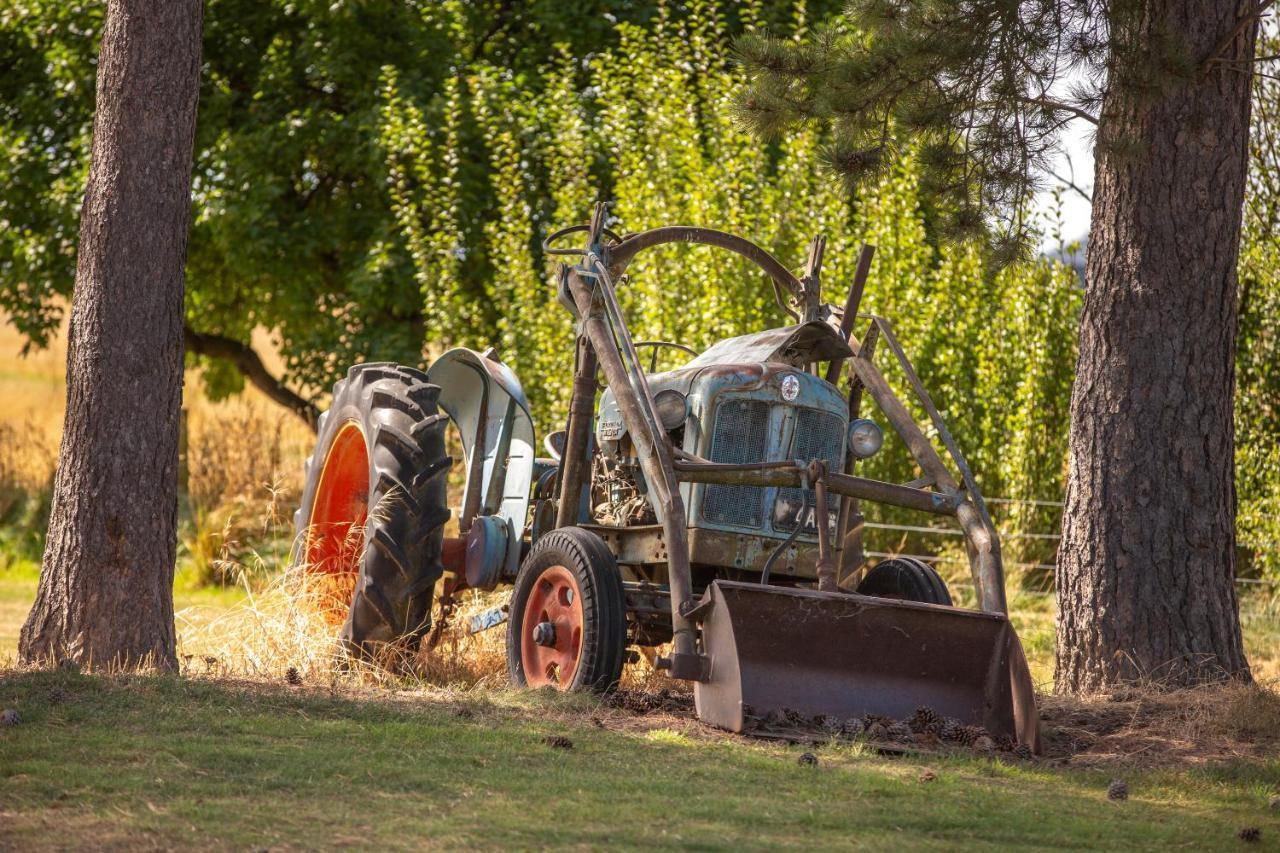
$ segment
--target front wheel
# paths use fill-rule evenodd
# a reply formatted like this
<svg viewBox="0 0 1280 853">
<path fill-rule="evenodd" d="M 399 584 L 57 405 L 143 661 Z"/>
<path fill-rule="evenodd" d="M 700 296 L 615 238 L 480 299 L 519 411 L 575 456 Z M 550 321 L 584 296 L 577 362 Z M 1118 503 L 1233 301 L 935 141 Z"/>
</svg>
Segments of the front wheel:
<svg viewBox="0 0 1280 853">
<path fill-rule="evenodd" d="M 562 691 L 607 691 L 617 684 L 624 664 L 626 640 L 625 602 L 621 580 L 614 556 L 599 536 L 578 528 L 560 528 L 541 537 L 521 566 L 512 595 L 507 644 L 508 674 L 516 686 L 541 687 L 550 686 Z"/>
<path fill-rule="evenodd" d="M 882 561 L 872 568 L 858 586 L 856 592 L 862 595 L 951 606 L 953 602 L 944 582 L 933 568 L 919 560 L 906 557 L 898 557 Z"/>
</svg>

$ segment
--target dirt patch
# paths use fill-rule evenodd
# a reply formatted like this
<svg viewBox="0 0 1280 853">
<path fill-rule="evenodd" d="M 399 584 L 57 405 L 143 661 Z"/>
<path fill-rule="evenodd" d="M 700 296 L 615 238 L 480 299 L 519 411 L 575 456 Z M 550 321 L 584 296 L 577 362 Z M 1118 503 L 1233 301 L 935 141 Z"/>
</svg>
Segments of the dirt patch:
<svg viewBox="0 0 1280 853">
<path fill-rule="evenodd" d="M 1039 696 L 1044 752 L 1035 757 L 1009 740 L 993 738 L 976 727 L 960 727 L 923 709 L 904 721 L 873 716 L 848 720 L 805 716 L 792 711 L 778 710 L 752 716 L 742 737 L 805 744 L 858 740 L 887 754 L 967 752 L 1013 760 L 1033 760 L 1058 766 L 1155 768 L 1197 766 L 1220 761 L 1263 761 L 1280 759 L 1280 694 L 1260 686 L 1231 684 L 1179 690 L 1133 689 L 1087 699 L 1053 696 Z M 592 717 L 597 725 L 619 731 L 677 727 L 698 738 L 736 737 L 698 722 L 691 692 L 667 688 L 656 690 L 620 689 L 606 698 L 602 712 Z"/>
<path fill-rule="evenodd" d="M 1045 748 L 1043 759 L 1055 764 L 1083 767 L 1118 765 L 1147 768 L 1189 766 L 1232 760 L 1262 761 L 1280 759 L 1280 693 L 1255 685 L 1230 684 L 1178 690 L 1132 689 L 1088 699 L 1053 696 L 1039 697 Z"/>
</svg>

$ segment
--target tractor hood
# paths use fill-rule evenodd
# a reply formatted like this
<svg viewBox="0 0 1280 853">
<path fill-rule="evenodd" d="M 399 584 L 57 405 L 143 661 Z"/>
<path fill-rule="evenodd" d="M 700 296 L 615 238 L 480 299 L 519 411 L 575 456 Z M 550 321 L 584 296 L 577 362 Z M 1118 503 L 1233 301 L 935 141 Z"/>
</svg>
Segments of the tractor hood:
<svg viewBox="0 0 1280 853">
<path fill-rule="evenodd" d="M 853 352 L 840 333 L 828 323 L 821 321 L 812 322 L 768 330 L 719 341 L 687 364 L 684 369 L 730 364 L 755 363 L 776 363 L 804 369 L 812 362 L 853 357 Z"/>
<path fill-rule="evenodd" d="M 838 331 L 825 322 L 817 321 L 750 334 L 720 341 L 682 367 L 666 372 L 648 375 L 647 381 L 654 396 L 665 390 L 675 390 L 690 400 L 690 414 L 699 419 L 713 408 L 715 398 L 723 391 L 745 392 L 756 398 L 780 400 L 802 407 L 815 408 L 843 414 L 848 404 L 834 386 L 806 371 L 807 364 L 817 361 L 852 357 L 853 352 Z M 627 432 L 612 390 L 607 388 L 601 396 L 596 427 L 597 440 L 602 442 L 618 440 Z M 794 376 L 794 396 L 784 395 L 783 383 Z"/>
</svg>

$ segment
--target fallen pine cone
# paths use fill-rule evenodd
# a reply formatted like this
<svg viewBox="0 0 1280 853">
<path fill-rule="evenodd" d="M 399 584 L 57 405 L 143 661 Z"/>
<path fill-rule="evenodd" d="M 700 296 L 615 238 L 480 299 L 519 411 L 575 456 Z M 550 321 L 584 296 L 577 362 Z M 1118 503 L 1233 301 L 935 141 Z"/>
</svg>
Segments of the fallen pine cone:
<svg viewBox="0 0 1280 853">
<path fill-rule="evenodd" d="M 1107 791 L 1108 799 L 1115 801 L 1122 801 L 1127 800 L 1129 792 L 1127 784 L 1122 779 L 1113 779 L 1110 784 Z"/>
<path fill-rule="evenodd" d="M 931 770 L 927 770 L 923 772 L 919 778 L 920 782 L 927 783 L 935 781 L 937 777 L 936 771 Z"/>
<path fill-rule="evenodd" d="M 912 730 L 907 724 L 896 722 L 887 728 L 887 734 L 890 740 L 897 742 L 909 743 L 914 742 L 914 738 Z"/>
<path fill-rule="evenodd" d="M 961 741 L 965 727 L 960 721 L 953 718 L 945 718 L 939 730 L 938 734 L 941 739 L 947 741 Z"/>
<path fill-rule="evenodd" d="M 979 752 L 986 753 L 994 752 L 996 748 L 996 744 L 994 740 L 988 736 L 984 735 L 977 738 L 972 745 L 972 749 Z"/>
<path fill-rule="evenodd" d="M 1013 748 L 1013 755 L 1021 760 L 1028 761 L 1033 758 L 1033 753 L 1030 747 L 1026 744 L 1019 744 Z"/>
<path fill-rule="evenodd" d="M 19 713 L 15 710 L 11 709 L 5 709 L 0 714 L 0 727 L 9 727 L 18 725 L 21 722 Z"/>
<path fill-rule="evenodd" d="M 1259 842 L 1261 833 L 1259 827 L 1251 827 L 1241 828 L 1237 834 L 1242 841 L 1249 843 Z"/>
<path fill-rule="evenodd" d="M 554 735 L 552 736 L 547 736 L 542 739 L 543 743 L 551 747 L 561 749 L 573 749 L 573 742 L 568 738 L 562 735 Z"/>
<path fill-rule="evenodd" d="M 1280 796 L 1271 798 L 1269 805 L 1269 808 L 1274 811 L 1280 811 Z"/>
<path fill-rule="evenodd" d="M 819 762 L 817 756 L 811 752 L 805 752 L 799 756 L 798 763 L 803 766 L 817 766 Z"/>
<path fill-rule="evenodd" d="M 856 737 L 864 733 L 866 728 L 861 718 L 851 718 L 843 721 L 841 728 L 841 733 L 847 737 Z"/>
<path fill-rule="evenodd" d="M 285 681 L 292 686 L 300 686 L 302 683 L 302 678 L 297 668 L 293 666 L 287 668 L 285 675 Z"/>
<path fill-rule="evenodd" d="M 907 723 L 913 732 L 917 733 L 930 732 L 935 734 L 941 731 L 944 721 L 938 713 L 929 707 L 922 706 L 917 709 Z"/>
</svg>

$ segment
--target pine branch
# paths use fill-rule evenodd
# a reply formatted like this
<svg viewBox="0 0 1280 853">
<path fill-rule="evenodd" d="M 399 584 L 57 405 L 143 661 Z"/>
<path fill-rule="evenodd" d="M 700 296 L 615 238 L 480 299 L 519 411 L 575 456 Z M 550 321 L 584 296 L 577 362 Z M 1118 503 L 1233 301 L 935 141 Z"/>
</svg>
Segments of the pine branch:
<svg viewBox="0 0 1280 853">
<path fill-rule="evenodd" d="M 1022 98 L 1023 102 L 1039 105 L 1055 111 L 1067 112 L 1096 126 L 1098 125 L 1098 118 L 1092 114 L 1078 107 L 1043 96 Z"/>
<path fill-rule="evenodd" d="M 1217 43 L 1199 68 L 1202 75 L 1209 73 L 1213 65 L 1225 61 L 1233 61 L 1225 59 L 1225 55 L 1241 34 L 1259 18 L 1274 4 L 1275 0 L 1260 0 L 1252 11 L 1239 18 L 1232 30 Z"/>
</svg>

